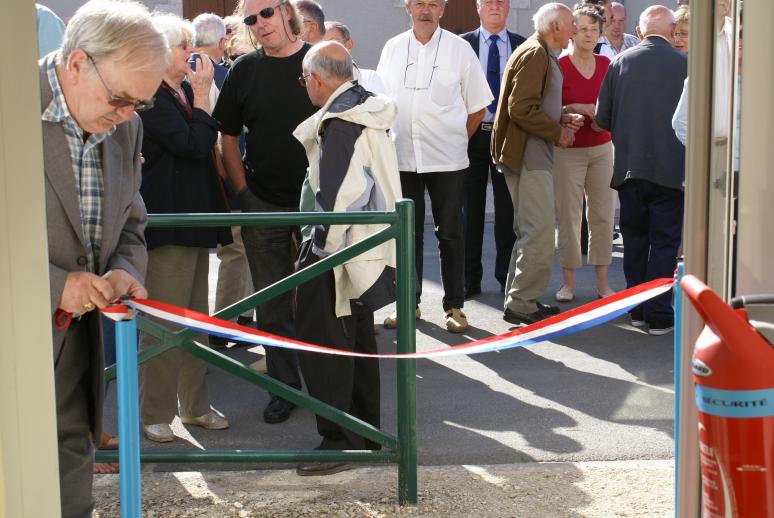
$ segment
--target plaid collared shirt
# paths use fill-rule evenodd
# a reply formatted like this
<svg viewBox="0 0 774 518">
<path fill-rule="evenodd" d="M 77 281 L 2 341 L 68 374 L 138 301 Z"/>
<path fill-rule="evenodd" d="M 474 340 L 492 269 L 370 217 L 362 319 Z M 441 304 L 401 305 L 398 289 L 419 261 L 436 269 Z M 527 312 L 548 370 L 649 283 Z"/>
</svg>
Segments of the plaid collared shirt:
<svg viewBox="0 0 774 518">
<path fill-rule="evenodd" d="M 99 259 L 103 225 L 103 213 L 104 193 L 102 168 L 101 143 L 116 130 L 114 126 L 106 133 L 92 134 L 84 141 L 84 134 L 71 115 L 68 108 L 56 75 L 54 55 L 46 57 L 46 67 L 48 79 L 53 93 L 53 99 L 40 118 L 45 121 L 62 123 L 69 149 L 75 181 L 76 192 L 79 202 L 81 220 L 87 253 L 89 271 L 94 272 Z"/>
</svg>

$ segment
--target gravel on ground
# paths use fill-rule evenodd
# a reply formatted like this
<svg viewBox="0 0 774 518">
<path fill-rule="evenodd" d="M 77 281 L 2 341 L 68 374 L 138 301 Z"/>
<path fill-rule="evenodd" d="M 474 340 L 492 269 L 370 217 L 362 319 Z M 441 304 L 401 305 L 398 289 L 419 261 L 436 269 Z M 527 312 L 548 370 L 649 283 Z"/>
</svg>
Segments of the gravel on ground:
<svg viewBox="0 0 774 518">
<path fill-rule="evenodd" d="M 418 506 L 399 506 L 397 498 L 398 476 L 396 466 L 364 467 L 325 477 L 298 477 L 293 470 L 270 470 L 222 472 L 143 473 L 143 518 L 230 517 L 292 517 L 379 518 L 388 517 L 489 518 L 641 517 L 656 518 L 673 516 L 673 460 L 635 460 L 625 461 L 563 463 L 533 463 L 481 466 L 424 466 L 419 469 Z M 93 518 L 119 517 L 118 475 L 100 475 L 95 477 L 94 493 L 97 503 Z"/>
</svg>

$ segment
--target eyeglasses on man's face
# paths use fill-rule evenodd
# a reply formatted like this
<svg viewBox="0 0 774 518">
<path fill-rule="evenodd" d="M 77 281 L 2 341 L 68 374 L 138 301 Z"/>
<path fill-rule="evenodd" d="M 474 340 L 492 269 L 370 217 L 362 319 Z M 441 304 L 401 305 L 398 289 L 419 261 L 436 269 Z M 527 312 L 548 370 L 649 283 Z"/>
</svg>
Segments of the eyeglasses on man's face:
<svg viewBox="0 0 774 518">
<path fill-rule="evenodd" d="M 310 76 L 311 78 L 311 73 L 307 74 L 302 74 L 302 75 L 298 77 L 298 81 L 301 86 L 305 88 L 306 88 L 307 84 L 307 80 Z"/>
<path fill-rule="evenodd" d="M 273 17 L 278 7 L 282 5 L 285 2 L 281 2 L 276 5 L 272 7 L 268 7 L 260 10 L 257 14 L 253 14 L 245 17 L 243 21 L 245 25 L 250 26 L 255 25 L 257 22 L 258 15 L 259 16 L 264 19 L 269 19 Z"/>
<path fill-rule="evenodd" d="M 133 107 L 134 111 L 139 112 L 153 108 L 155 100 L 155 96 L 148 100 L 136 100 L 115 96 L 102 77 L 97 67 L 95 60 L 89 54 L 85 54 L 90 61 L 99 79 L 109 96 L 108 104 L 115 108 L 123 108 L 131 106 Z"/>
</svg>

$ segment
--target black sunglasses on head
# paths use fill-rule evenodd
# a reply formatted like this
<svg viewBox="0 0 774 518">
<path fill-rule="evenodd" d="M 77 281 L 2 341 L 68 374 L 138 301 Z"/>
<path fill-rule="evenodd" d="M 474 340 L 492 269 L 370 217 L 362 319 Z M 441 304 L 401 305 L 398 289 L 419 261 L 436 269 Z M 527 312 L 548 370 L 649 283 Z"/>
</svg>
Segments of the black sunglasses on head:
<svg viewBox="0 0 774 518">
<path fill-rule="evenodd" d="M 260 16 L 261 18 L 268 19 L 274 16 L 276 8 L 283 4 L 285 2 L 281 2 L 273 7 L 268 7 L 261 10 L 256 14 L 252 14 L 244 18 L 243 23 L 248 26 L 251 26 L 257 23 L 257 17 Z"/>
</svg>

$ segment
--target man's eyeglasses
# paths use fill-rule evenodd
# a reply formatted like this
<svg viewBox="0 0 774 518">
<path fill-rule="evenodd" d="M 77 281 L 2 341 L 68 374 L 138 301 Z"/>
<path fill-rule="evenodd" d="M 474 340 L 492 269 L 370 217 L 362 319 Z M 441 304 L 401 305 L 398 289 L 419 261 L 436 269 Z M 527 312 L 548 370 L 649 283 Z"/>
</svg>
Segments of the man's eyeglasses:
<svg viewBox="0 0 774 518">
<path fill-rule="evenodd" d="M 306 88 L 307 84 L 307 78 L 311 77 L 311 72 L 310 74 L 302 74 L 302 75 L 298 77 L 298 81 L 301 86 L 305 88 Z"/>
<path fill-rule="evenodd" d="M 426 87 L 416 87 L 416 79 L 421 71 L 415 69 L 415 85 L 410 87 L 407 83 L 409 72 L 409 67 L 416 64 L 410 61 L 409 63 L 411 43 L 411 39 L 409 39 L 407 51 L 406 66 L 404 73 L 404 88 L 415 91 L 426 90 L 430 89 L 436 68 L 438 68 L 437 63 L 438 51 L 440 47 L 441 39 L 443 35 L 443 31 L 441 31 L 436 46 L 435 54 L 428 83 Z"/>
<path fill-rule="evenodd" d="M 92 64 L 97 75 L 108 94 L 109 98 L 108 104 L 116 108 L 124 108 L 129 106 L 133 107 L 134 111 L 139 112 L 153 108 L 155 101 L 155 96 L 148 100 L 136 100 L 115 96 L 105 82 L 98 69 L 95 60 L 88 54 L 86 54 Z"/>
<path fill-rule="evenodd" d="M 687 32 L 675 32 L 674 36 L 677 38 L 686 39 L 688 39 L 689 35 L 689 33 Z"/>
<path fill-rule="evenodd" d="M 264 19 L 268 19 L 273 17 L 277 8 L 285 2 L 281 2 L 273 7 L 268 7 L 261 10 L 256 14 L 250 15 L 244 18 L 243 23 L 248 26 L 256 25 L 257 21 L 257 17 L 259 16 Z"/>
</svg>

